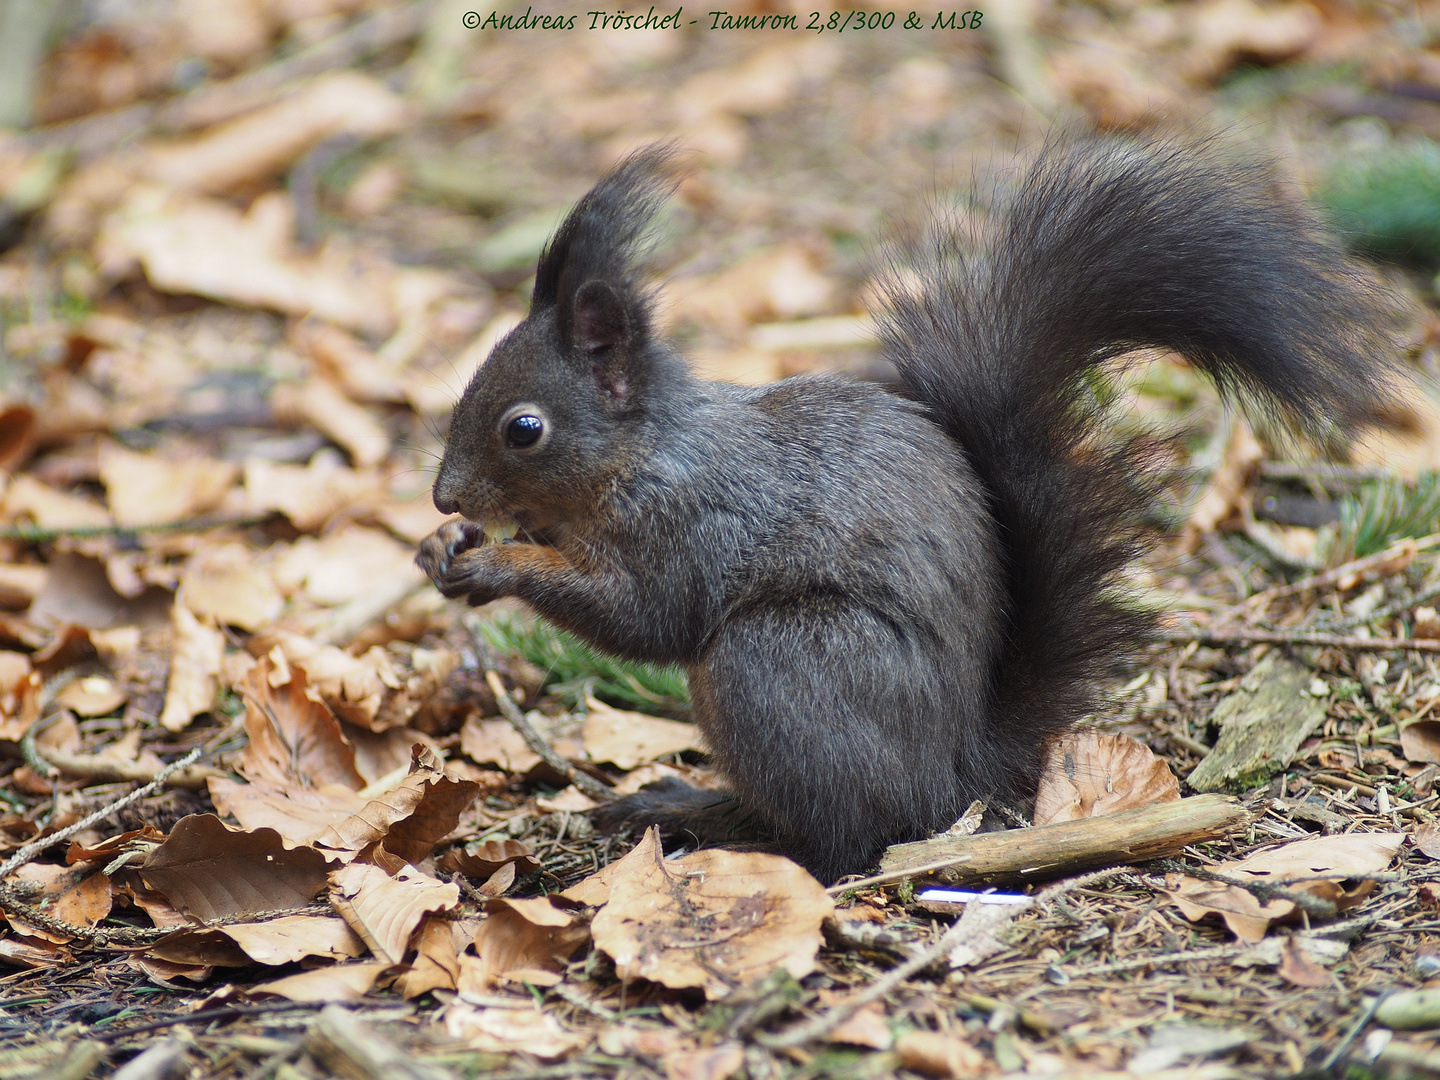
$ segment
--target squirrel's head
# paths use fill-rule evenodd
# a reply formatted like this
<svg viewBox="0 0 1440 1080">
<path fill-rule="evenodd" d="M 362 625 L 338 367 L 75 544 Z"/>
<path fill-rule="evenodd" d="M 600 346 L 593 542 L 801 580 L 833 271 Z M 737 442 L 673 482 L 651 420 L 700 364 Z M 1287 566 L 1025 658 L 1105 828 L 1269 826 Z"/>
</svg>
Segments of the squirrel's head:
<svg viewBox="0 0 1440 1080">
<path fill-rule="evenodd" d="M 610 482 L 640 460 L 652 430 L 653 403 L 664 396 L 664 385 L 683 375 L 683 363 L 652 337 L 651 296 L 637 278 L 637 250 L 651 218 L 672 189 L 673 150 L 661 145 L 630 156 L 596 185 L 568 215 L 539 259 L 530 314 L 498 343 L 468 385 L 454 411 L 434 495 L 436 507 L 510 532 L 515 522 L 531 533 L 595 514 Z"/>
</svg>

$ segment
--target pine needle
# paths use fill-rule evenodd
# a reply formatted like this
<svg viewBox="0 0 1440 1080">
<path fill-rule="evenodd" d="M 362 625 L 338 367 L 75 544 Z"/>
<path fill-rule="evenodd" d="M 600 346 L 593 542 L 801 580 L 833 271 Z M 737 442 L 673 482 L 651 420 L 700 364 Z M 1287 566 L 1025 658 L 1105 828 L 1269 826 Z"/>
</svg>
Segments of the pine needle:
<svg viewBox="0 0 1440 1080">
<path fill-rule="evenodd" d="M 683 714 L 691 708 L 686 674 L 681 668 L 621 660 L 596 650 L 573 635 L 539 619 L 525 619 L 504 613 L 479 627 L 488 644 L 504 653 L 517 653 L 546 674 L 545 687 L 565 699 L 573 707 L 582 707 L 587 693 L 617 707 L 665 715 Z"/>
</svg>

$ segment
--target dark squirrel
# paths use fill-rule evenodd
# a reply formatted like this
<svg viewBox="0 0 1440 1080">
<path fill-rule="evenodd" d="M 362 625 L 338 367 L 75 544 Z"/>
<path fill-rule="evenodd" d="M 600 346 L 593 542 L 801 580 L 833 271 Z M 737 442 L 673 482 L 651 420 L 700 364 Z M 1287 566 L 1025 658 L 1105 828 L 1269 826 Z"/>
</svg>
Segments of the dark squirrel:
<svg viewBox="0 0 1440 1080">
<path fill-rule="evenodd" d="M 1156 488 L 1143 440 L 1120 441 L 1105 430 L 1092 376 L 1138 348 L 1170 348 L 1237 393 L 1324 444 L 1380 418 L 1394 402 L 1378 294 L 1299 204 L 1277 196 L 1271 175 L 1200 148 L 1112 138 L 1053 141 L 1002 201 L 976 258 L 942 234 L 910 285 L 893 288 L 879 328 L 903 391 L 815 375 L 752 388 L 701 381 L 653 329 L 652 301 L 637 268 L 647 224 L 673 187 L 671 152 L 655 147 L 627 159 L 580 200 L 539 259 L 530 316 L 497 345 L 456 406 L 433 497 L 440 511 L 465 515 L 424 541 L 417 560 L 444 594 L 477 604 L 515 595 L 553 622 L 617 656 L 686 666 L 697 720 L 730 789 L 719 793 L 665 781 L 593 812 L 601 828 L 656 824 L 672 842 L 761 842 L 796 859 L 826 883 L 868 867 L 887 845 L 946 829 L 976 797 L 994 804 L 1027 805 L 1048 743 L 1095 707 L 1098 681 L 1148 636 L 1152 618 L 1125 601 L 1116 574 L 1143 548 L 1142 513 Z"/>
</svg>

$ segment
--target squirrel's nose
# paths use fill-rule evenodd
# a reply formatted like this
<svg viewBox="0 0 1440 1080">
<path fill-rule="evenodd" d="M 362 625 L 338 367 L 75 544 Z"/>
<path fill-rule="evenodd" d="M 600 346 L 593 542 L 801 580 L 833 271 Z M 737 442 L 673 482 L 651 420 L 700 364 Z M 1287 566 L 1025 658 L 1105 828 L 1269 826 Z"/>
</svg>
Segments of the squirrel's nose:
<svg viewBox="0 0 1440 1080">
<path fill-rule="evenodd" d="M 438 483 L 433 493 L 433 500 L 436 507 L 443 514 L 454 514 L 459 512 L 459 506 L 458 499 L 441 493 Z"/>
</svg>

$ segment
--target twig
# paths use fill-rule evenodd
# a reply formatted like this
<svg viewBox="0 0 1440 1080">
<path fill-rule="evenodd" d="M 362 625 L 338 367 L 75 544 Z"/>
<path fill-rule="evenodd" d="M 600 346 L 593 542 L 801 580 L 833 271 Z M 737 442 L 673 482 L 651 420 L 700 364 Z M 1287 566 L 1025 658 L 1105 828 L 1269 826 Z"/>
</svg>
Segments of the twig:
<svg viewBox="0 0 1440 1080">
<path fill-rule="evenodd" d="M 0 880 L 7 878 L 19 867 L 26 864 L 37 854 L 87 829 L 161 789 L 171 776 L 192 764 L 224 743 L 244 721 L 240 718 L 202 744 L 194 748 L 182 757 L 163 767 L 149 783 L 99 808 L 84 818 L 56 832 L 37 839 L 17 849 L 13 855 L 0 866 Z"/>
<path fill-rule="evenodd" d="M 1194 642 L 1208 646 L 1271 644 L 1298 646 L 1332 647 L 1354 651 L 1405 651 L 1440 654 L 1440 639 L 1370 638 L 1311 632 L 1285 632 L 1257 629 L 1242 629 L 1223 631 L 1195 628 L 1186 630 L 1165 632 L 1160 635 L 1161 640 L 1175 644 Z"/>
<path fill-rule="evenodd" d="M 1150 966 L 1163 966 L 1175 963 L 1185 963 L 1228 958 L 1239 955 L 1253 948 L 1253 944 L 1243 943 L 1207 949 L 1153 954 L 1130 960 L 1099 964 L 1066 973 L 1072 978 L 1081 978 L 1093 975 L 1105 975 L 1140 969 Z"/>
<path fill-rule="evenodd" d="M 1380 1006 L 1393 990 L 1387 989 L 1370 1001 L 1348 1033 L 1326 1058 L 1319 1069 L 1323 1073 L 1329 1072 L 1363 1029 L 1374 1017 Z"/>
<path fill-rule="evenodd" d="M 559 756 L 536 731 L 502 683 L 494 669 L 486 671 L 485 678 L 494 695 L 502 713 L 520 735 L 528 747 L 552 768 L 589 797 L 607 802 L 614 798 L 614 793 L 605 785 L 582 771 L 575 768 Z"/>
<path fill-rule="evenodd" d="M 1440 545 L 1440 534 L 1432 534 L 1415 540 L 1405 540 L 1376 554 L 1357 559 L 1286 585 L 1276 586 L 1253 595 L 1232 609 L 1232 613 L 1263 606 L 1274 599 L 1327 587 L 1352 574 L 1361 574 L 1377 566 L 1381 566 L 1402 554 L 1407 547 L 1413 544 L 1416 550 L 1426 550 Z"/>
<path fill-rule="evenodd" d="M 199 532 L 225 527 L 248 527 L 264 523 L 269 517 L 250 516 L 238 518 L 215 517 L 197 518 L 176 522 L 148 525 L 119 525 L 81 526 L 62 528 L 21 525 L 0 529 L 0 540 L 15 540 L 34 544 L 50 542 L 60 538 L 127 537 L 145 533 L 184 532 Z"/>
</svg>

